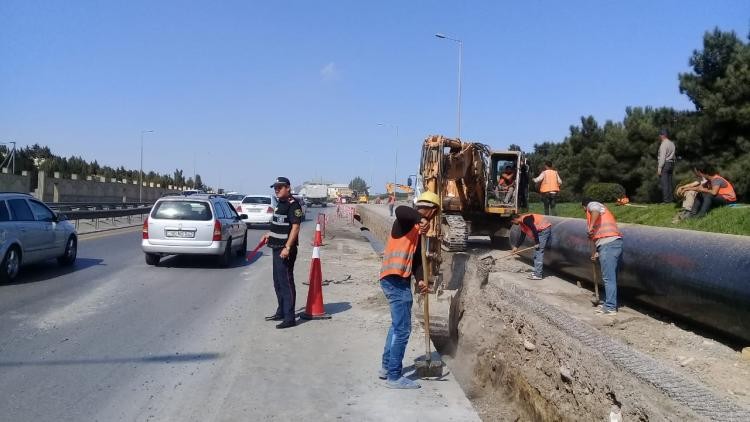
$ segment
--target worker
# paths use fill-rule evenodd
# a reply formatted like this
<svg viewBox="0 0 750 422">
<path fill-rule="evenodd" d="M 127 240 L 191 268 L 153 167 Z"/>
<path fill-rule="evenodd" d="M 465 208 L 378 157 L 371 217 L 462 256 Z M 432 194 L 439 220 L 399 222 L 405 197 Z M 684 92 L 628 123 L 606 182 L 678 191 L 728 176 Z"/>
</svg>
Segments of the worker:
<svg viewBox="0 0 750 422">
<path fill-rule="evenodd" d="M 515 189 L 515 184 L 516 174 L 512 166 L 506 166 L 504 170 L 498 177 L 498 187 L 499 193 L 505 193 L 505 194 L 502 200 L 505 204 L 509 204 L 512 200 Z"/>
<path fill-rule="evenodd" d="M 519 169 L 520 170 L 519 181 L 518 207 L 527 211 L 528 207 L 528 201 L 529 179 L 529 166 L 524 158 Z"/>
<path fill-rule="evenodd" d="M 544 165 L 545 169 L 541 172 L 539 176 L 533 179 L 535 183 L 539 185 L 539 191 L 541 195 L 544 206 L 544 214 L 555 216 L 556 212 L 555 210 L 557 197 L 559 193 L 562 182 L 558 172 L 554 169 L 551 161 L 545 161 Z"/>
<path fill-rule="evenodd" d="M 698 179 L 679 186 L 676 189 L 675 195 L 679 198 L 682 198 L 681 208 L 672 220 L 674 225 L 695 215 L 699 208 L 702 201 L 702 197 L 698 191 L 689 188 L 700 186 L 709 189 L 711 188 L 711 182 L 702 177 L 697 176 Z"/>
<path fill-rule="evenodd" d="M 658 151 L 657 175 L 660 179 L 660 185 L 662 192 L 662 198 L 664 203 L 669 203 L 673 202 L 672 192 L 673 192 L 672 182 L 675 162 L 675 145 L 668 137 L 667 129 L 662 129 L 659 136 L 660 144 Z"/>
<path fill-rule="evenodd" d="M 393 217 L 394 213 L 395 201 L 396 203 L 395 193 L 390 193 L 388 197 L 388 201 L 387 202 L 389 210 L 390 216 Z"/>
<path fill-rule="evenodd" d="M 534 269 L 532 273 L 528 278 L 532 280 L 543 280 L 543 267 L 544 251 L 551 235 L 551 225 L 542 215 L 536 214 L 524 214 L 514 216 L 511 220 L 513 224 L 518 225 L 521 231 L 518 239 L 512 251 L 515 255 L 527 236 L 534 241 L 535 246 L 534 261 Z"/>
<path fill-rule="evenodd" d="M 701 193 L 702 199 L 699 210 L 695 213 L 695 217 L 703 217 L 713 207 L 734 204 L 737 200 L 735 191 L 731 183 L 721 176 L 718 173 L 712 166 L 705 164 L 696 167 L 694 171 L 697 176 L 704 178 L 710 181 L 712 187 L 708 188 L 701 186 L 695 186 L 685 189 L 695 191 Z"/>
<path fill-rule="evenodd" d="M 586 214 L 587 222 L 587 232 L 594 245 L 591 256 L 592 261 L 600 260 L 601 274 L 605 292 L 605 301 L 603 306 L 597 307 L 596 313 L 606 315 L 617 315 L 617 272 L 623 248 L 622 235 L 618 228 L 615 216 L 601 203 L 584 198 L 581 202 Z"/>
<path fill-rule="evenodd" d="M 417 283 L 416 288 L 422 294 L 427 293 L 429 287 L 424 278 L 421 257 L 421 235 L 427 232 L 430 222 L 437 214 L 439 210 L 440 199 L 435 193 L 428 191 L 421 194 L 415 204 L 416 208 L 400 206 L 395 210 L 396 217 L 384 251 L 380 275 L 380 284 L 389 303 L 392 321 L 386 339 L 379 378 L 387 380 L 387 387 L 398 389 L 411 389 L 420 388 L 419 384 L 408 378 L 402 376 L 402 363 L 411 330 L 411 311 L 412 305 L 411 276 L 413 275 Z"/>
<path fill-rule="evenodd" d="M 290 181 L 285 177 L 278 177 L 271 186 L 274 190 L 278 202 L 273 214 L 270 231 L 264 235 L 263 239 L 272 250 L 273 281 L 278 304 L 276 311 L 273 315 L 266 317 L 266 321 L 282 321 L 276 326 L 277 330 L 296 326 L 296 291 L 293 272 L 298 249 L 298 239 L 303 213 L 300 205 L 291 194 Z"/>
</svg>

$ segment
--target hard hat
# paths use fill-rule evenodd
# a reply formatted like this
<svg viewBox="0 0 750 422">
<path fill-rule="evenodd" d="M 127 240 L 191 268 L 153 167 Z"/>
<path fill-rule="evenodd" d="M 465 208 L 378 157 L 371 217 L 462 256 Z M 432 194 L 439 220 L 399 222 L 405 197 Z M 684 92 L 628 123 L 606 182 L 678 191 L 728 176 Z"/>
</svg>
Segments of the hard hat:
<svg viewBox="0 0 750 422">
<path fill-rule="evenodd" d="M 421 194 L 418 199 L 416 205 L 421 206 L 440 207 L 440 199 L 438 195 L 430 191 L 426 191 Z"/>
</svg>

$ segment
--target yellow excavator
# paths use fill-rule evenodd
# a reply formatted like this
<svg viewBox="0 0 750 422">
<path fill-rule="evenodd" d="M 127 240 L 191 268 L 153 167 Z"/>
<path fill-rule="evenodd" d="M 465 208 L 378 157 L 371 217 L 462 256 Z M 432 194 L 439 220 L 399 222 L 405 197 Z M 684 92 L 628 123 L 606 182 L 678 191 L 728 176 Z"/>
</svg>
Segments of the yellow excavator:
<svg viewBox="0 0 750 422">
<path fill-rule="evenodd" d="M 398 190 L 408 194 L 413 194 L 415 190 L 411 187 L 406 185 L 391 183 L 386 183 L 385 188 L 386 186 L 386 191 L 389 195 L 395 193 L 397 189 Z"/>
</svg>

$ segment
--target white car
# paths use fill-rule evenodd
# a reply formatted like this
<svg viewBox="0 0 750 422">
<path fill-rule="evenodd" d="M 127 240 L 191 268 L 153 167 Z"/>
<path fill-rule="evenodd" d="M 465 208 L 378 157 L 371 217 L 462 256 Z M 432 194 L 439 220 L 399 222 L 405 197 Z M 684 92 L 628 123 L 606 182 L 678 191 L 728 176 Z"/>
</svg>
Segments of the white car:
<svg viewBox="0 0 750 422">
<path fill-rule="evenodd" d="M 249 195 L 244 197 L 237 211 L 242 214 L 246 214 L 248 218 L 244 220 L 248 227 L 255 225 L 270 225 L 273 218 L 274 210 L 277 208 L 278 202 L 277 198 L 273 195 Z"/>
<path fill-rule="evenodd" d="M 240 211 L 239 207 L 242 201 L 246 195 L 242 194 L 230 193 L 225 196 L 225 199 L 232 205 L 235 210 Z"/>
<path fill-rule="evenodd" d="M 170 255 L 216 255 L 221 266 L 228 266 L 233 256 L 244 257 L 247 249 L 245 215 L 239 215 L 226 200 L 216 195 L 193 194 L 187 197 L 165 197 L 158 200 L 154 205 L 148 217 L 143 223 L 142 247 L 147 265 L 157 265 L 162 257 Z"/>
</svg>

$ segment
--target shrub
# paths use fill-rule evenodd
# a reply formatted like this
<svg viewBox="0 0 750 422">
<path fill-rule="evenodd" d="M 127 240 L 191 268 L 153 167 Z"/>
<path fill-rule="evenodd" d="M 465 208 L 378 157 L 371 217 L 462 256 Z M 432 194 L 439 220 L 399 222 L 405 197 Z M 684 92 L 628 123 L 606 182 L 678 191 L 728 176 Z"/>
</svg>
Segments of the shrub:
<svg viewBox="0 0 750 422">
<path fill-rule="evenodd" d="M 623 197 L 626 193 L 624 187 L 619 184 L 613 183 L 590 183 L 585 186 L 583 192 L 585 196 L 599 202 L 614 202 L 618 199 Z"/>
</svg>

